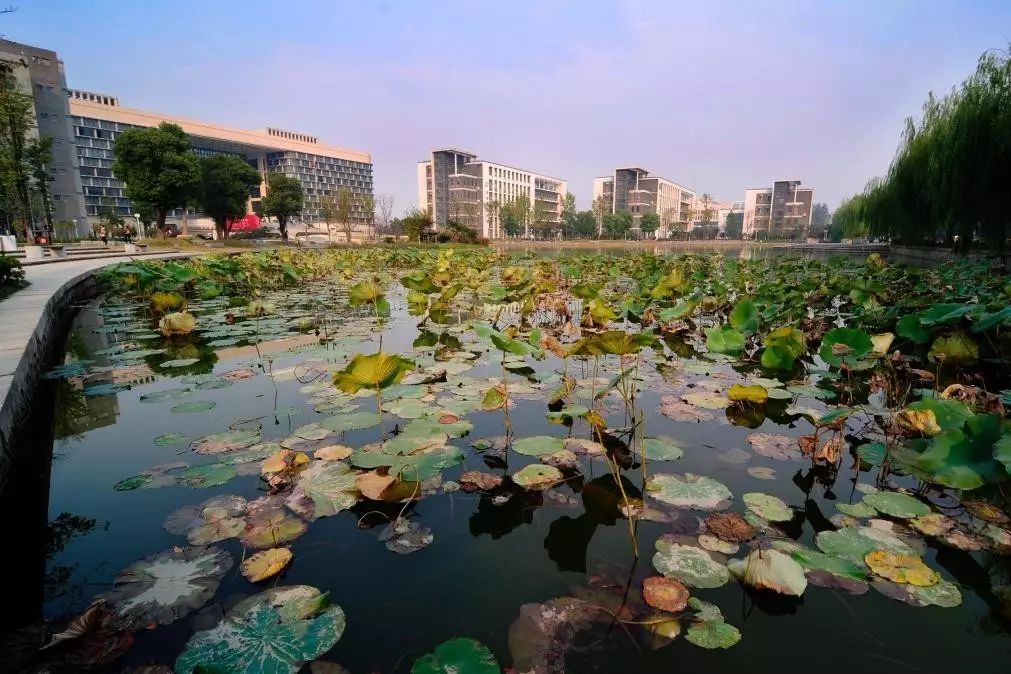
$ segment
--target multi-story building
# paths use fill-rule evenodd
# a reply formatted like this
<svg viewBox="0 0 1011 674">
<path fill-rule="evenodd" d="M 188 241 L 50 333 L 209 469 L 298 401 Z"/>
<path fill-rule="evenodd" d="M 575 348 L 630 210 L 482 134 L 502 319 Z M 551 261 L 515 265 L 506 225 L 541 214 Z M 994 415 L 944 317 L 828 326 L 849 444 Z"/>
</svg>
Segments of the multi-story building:
<svg viewBox="0 0 1011 674">
<path fill-rule="evenodd" d="M 667 238 L 677 225 L 688 228 L 688 213 L 695 198 L 695 192 L 679 184 L 658 176 L 650 176 L 648 170 L 633 167 L 615 169 L 613 175 L 595 178 L 593 186 L 593 199 L 604 198 L 609 213 L 628 212 L 633 216 L 633 227 L 638 228 L 642 215 L 648 213 L 657 214 L 659 221 L 659 227 L 656 233 L 657 238 Z"/>
<path fill-rule="evenodd" d="M 78 175 L 77 156 L 69 116 L 64 65 L 55 52 L 0 39 L 0 60 L 9 70 L 21 90 L 33 98 L 34 127 L 30 132 L 31 138 L 52 137 L 52 160 L 48 166 L 49 177 L 48 186 L 49 204 L 40 204 L 39 213 L 32 213 L 32 223 L 37 228 L 45 227 L 47 221 L 45 210 L 48 209 L 54 222 L 73 223 L 77 229 L 85 231 L 83 194 Z"/>
<path fill-rule="evenodd" d="M 334 195 L 343 187 L 353 194 L 355 223 L 363 223 L 368 217 L 362 207 L 361 196 L 373 196 L 373 164 L 368 153 L 325 145 L 312 135 L 273 128 L 257 130 L 242 130 L 119 106 L 117 97 L 69 89 L 69 110 L 84 196 L 84 212 L 93 223 L 107 209 L 122 216 L 131 216 L 134 208 L 125 192 L 125 184 L 112 174 L 115 143 L 121 133 L 131 128 L 156 126 L 163 122 L 178 124 L 189 136 L 196 156 L 229 155 L 244 159 L 264 176 L 264 183 L 250 196 L 249 209 L 253 208 L 266 190 L 266 174 L 277 172 L 299 179 L 306 194 L 302 217 L 303 222 L 318 222 L 320 218 L 320 199 Z"/>
<path fill-rule="evenodd" d="M 448 148 L 432 150 L 430 159 L 419 162 L 417 169 L 419 207 L 429 210 L 436 229 L 445 226 L 448 221 L 455 221 L 471 228 L 486 238 L 497 239 L 505 236 L 500 215 L 501 206 L 512 202 L 521 197 L 526 197 L 531 213 L 524 236 L 530 236 L 530 225 L 551 230 L 560 226 L 563 205 L 567 191 L 567 182 L 534 172 L 481 159 L 475 154 L 457 149 Z"/>
<path fill-rule="evenodd" d="M 757 238 L 796 239 L 805 237 L 811 223 L 814 188 L 802 187 L 800 180 L 782 180 L 775 182 L 771 188 L 754 188 L 745 190 L 743 229 L 742 234 L 744 238 Z"/>
</svg>

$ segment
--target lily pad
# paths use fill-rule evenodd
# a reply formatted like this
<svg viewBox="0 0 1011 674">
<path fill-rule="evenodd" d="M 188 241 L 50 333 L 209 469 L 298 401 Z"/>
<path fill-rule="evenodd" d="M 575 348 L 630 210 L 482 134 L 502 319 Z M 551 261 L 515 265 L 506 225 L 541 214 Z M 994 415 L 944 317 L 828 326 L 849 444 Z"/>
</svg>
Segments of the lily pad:
<svg viewBox="0 0 1011 674">
<path fill-rule="evenodd" d="M 333 432 L 341 432 L 366 429 L 380 424 L 382 420 L 381 416 L 377 412 L 362 411 L 345 414 L 341 414 L 327 417 L 318 422 L 318 426 Z"/>
<path fill-rule="evenodd" d="M 156 437 L 152 442 L 157 446 L 169 446 L 178 444 L 186 439 L 186 434 L 174 432 L 170 432 Z"/>
<path fill-rule="evenodd" d="M 176 405 L 171 408 L 172 413 L 197 413 L 212 410 L 216 405 L 215 401 L 204 400 L 202 401 L 187 401 Z"/>
<path fill-rule="evenodd" d="M 863 501 L 875 509 L 887 515 L 903 519 L 910 519 L 927 515 L 931 513 L 931 508 L 914 497 L 898 492 L 881 491 L 865 495 Z"/>
<path fill-rule="evenodd" d="M 733 497 L 727 486 L 711 478 L 686 473 L 682 478 L 672 474 L 655 474 L 646 484 L 646 489 L 653 498 L 676 507 L 704 510 L 717 510 Z"/>
<path fill-rule="evenodd" d="M 310 586 L 298 585 L 274 588 L 248 598 L 235 605 L 215 627 L 193 634 L 174 666 L 177 672 L 207 671 L 258 674 L 295 674 L 306 662 L 316 659 L 331 649 L 342 636 L 346 623 L 344 614 L 340 607 L 329 604 L 329 596 Z"/>
<path fill-rule="evenodd" d="M 411 669 L 411 674 L 497 674 L 501 671 L 497 661 L 488 647 L 473 639 L 460 637 L 449 640 L 437 646 L 433 653 L 427 654 L 416 660 Z"/>
<path fill-rule="evenodd" d="M 259 442 L 261 438 L 260 431 L 256 429 L 241 429 L 239 430 L 231 430 L 202 437 L 194 441 L 190 446 L 191 450 L 199 454 L 219 454 L 249 447 Z"/>
<path fill-rule="evenodd" d="M 532 436 L 513 441 L 512 446 L 513 450 L 520 454 L 537 457 L 556 453 L 565 449 L 563 439 L 551 436 Z"/>
<path fill-rule="evenodd" d="M 884 550 L 874 550 L 865 555 L 865 564 L 877 575 L 893 582 L 927 587 L 936 584 L 940 579 L 940 574 L 929 568 L 917 555 L 899 554 L 890 553 Z"/>
<path fill-rule="evenodd" d="M 784 595 L 801 596 L 807 588 L 807 581 L 803 567 L 788 555 L 773 549 L 767 550 L 755 550 L 749 553 L 746 558 L 730 560 L 727 565 L 728 570 L 744 583 L 757 589 L 770 590 Z"/>
<path fill-rule="evenodd" d="M 221 579 L 233 566 L 232 556 L 217 547 L 183 547 L 164 551 L 141 560 L 120 572 L 113 582 L 113 590 L 104 596 L 118 614 L 141 625 L 153 623 L 167 625 L 201 607 L 215 594 Z"/>
<path fill-rule="evenodd" d="M 560 470 L 552 466 L 541 464 L 530 464 L 515 473 L 511 477 L 512 481 L 522 488 L 533 490 L 544 490 L 563 480 L 564 477 Z"/>
<path fill-rule="evenodd" d="M 681 458 L 685 452 L 678 446 L 676 442 L 669 438 L 647 438 L 643 441 L 645 457 L 650 460 L 664 461 L 675 460 Z"/>
<path fill-rule="evenodd" d="M 336 461 L 314 461 L 311 465 L 299 474 L 296 484 L 287 500 L 287 506 L 296 513 L 311 521 L 322 517 L 331 516 L 356 504 L 359 499 L 356 483 L 357 473 L 353 472 L 346 464 Z"/>
<path fill-rule="evenodd" d="M 753 493 L 745 493 L 742 497 L 748 509 L 763 519 L 773 522 L 784 522 L 792 520 L 795 515 L 794 511 L 784 502 L 777 497 L 768 494 L 751 492 Z"/>
<path fill-rule="evenodd" d="M 271 548 L 254 554 L 243 561 L 240 566 L 240 571 L 245 578 L 252 582 L 258 582 L 277 575 L 290 563 L 293 556 L 291 550 L 287 548 Z"/>
<path fill-rule="evenodd" d="M 697 646 L 708 649 L 727 649 L 737 644 L 741 638 L 741 633 L 737 628 L 720 620 L 712 620 L 692 624 L 688 629 L 685 638 L 691 643 Z"/>
<path fill-rule="evenodd" d="M 702 588 L 711 588 L 720 587 L 728 582 L 730 575 L 726 567 L 713 559 L 709 552 L 697 547 L 679 544 L 662 537 L 656 541 L 657 551 L 653 558 L 653 566 L 665 576 L 678 580 L 691 587 Z"/>
</svg>

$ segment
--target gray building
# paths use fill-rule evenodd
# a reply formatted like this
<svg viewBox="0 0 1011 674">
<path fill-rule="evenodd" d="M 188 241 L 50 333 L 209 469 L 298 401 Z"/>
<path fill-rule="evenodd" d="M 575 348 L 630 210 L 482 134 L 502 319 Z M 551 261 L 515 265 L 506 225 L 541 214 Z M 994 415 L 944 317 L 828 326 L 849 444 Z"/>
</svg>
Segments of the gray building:
<svg viewBox="0 0 1011 674">
<path fill-rule="evenodd" d="M 813 203 L 813 188 L 803 186 L 800 180 L 780 180 L 775 182 L 771 188 L 754 188 L 746 190 L 744 204 L 743 233 L 744 238 L 800 239 L 805 237 L 810 227 Z"/>
<path fill-rule="evenodd" d="M 80 235 L 88 230 L 84 216 L 85 209 L 74 137 L 70 121 L 64 64 L 53 51 L 0 39 L 0 60 L 8 64 L 22 88 L 29 89 L 33 99 L 36 128 L 33 136 L 53 138 L 52 161 L 49 167 L 49 206 L 54 222 L 73 223 Z M 36 229 L 44 228 L 45 216 L 40 206 L 40 212 L 31 218 Z"/>
<path fill-rule="evenodd" d="M 616 168 L 612 175 L 595 178 L 593 186 L 593 200 L 603 199 L 608 213 L 627 212 L 633 216 L 633 227 L 638 228 L 643 215 L 648 213 L 658 215 L 659 225 L 656 234 L 657 238 L 667 238 L 677 227 L 687 231 L 689 224 L 686 216 L 695 198 L 695 191 L 662 177 L 650 175 L 649 171 L 636 167 Z"/>
</svg>

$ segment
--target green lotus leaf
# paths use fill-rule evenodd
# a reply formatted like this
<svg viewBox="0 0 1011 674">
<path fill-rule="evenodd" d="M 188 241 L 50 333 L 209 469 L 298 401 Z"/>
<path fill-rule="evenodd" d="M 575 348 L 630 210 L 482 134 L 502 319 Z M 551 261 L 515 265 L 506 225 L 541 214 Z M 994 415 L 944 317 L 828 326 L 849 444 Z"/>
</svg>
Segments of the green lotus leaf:
<svg viewBox="0 0 1011 674">
<path fill-rule="evenodd" d="M 863 500 L 866 504 L 880 512 L 893 517 L 904 519 L 912 519 L 930 514 L 930 507 L 912 496 L 897 492 L 879 491 L 864 496 Z"/>
<path fill-rule="evenodd" d="M 709 552 L 701 548 L 676 543 L 662 537 L 656 541 L 656 552 L 652 561 L 655 568 L 665 576 L 678 580 L 691 587 L 702 588 L 714 588 L 724 586 L 728 581 L 731 575 L 726 567 L 713 559 Z"/>
<path fill-rule="evenodd" d="M 705 330 L 706 336 L 706 347 L 710 352 L 727 354 L 738 353 L 744 349 L 746 341 L 744 335 L 739 331 L 728 325 L 726 325 L 721 328 L 717 327 L 709 328 Z"/>
<path fill-rule="evenodd" d="M 563 439 L 551 436 L 532 436 L 513 441 L 512 449 L 518 453 L 528 456 L 538 457 L 556 453 L 564 449 L 564 444 Z"/>
<path fill-rule="evenodd" d="M 367 411 L 361 411 L 344 414 L 340 414 L 327 417 L 316 423 L 321 427 L 330 431 L 339 433 L 354 430 L 360 430 L 373 427 L 381 423 L 382 419 L 378 413 Z"/>
<path fill-rule="evenodd" d="M 937 337 L 934 341 L 927 355 L 929 361 L 955 366 L 973 365 L 979 358 L 979 347 L 975 340 L 962 331 L 956 331 L 949 334 Z"/>
<path fill-rule="evenodd" d="M 917 551 L 912 547 L 900 539 L 884 531 L 870 527 L 845 527 L 838 530 L 822 531 L 816 535 L 815 542 L 818 548 L 825 554 L 843 559 L 864 568 L 864 557 L 870 552 L 877 550 L 884 550 L 891 553 L 917 555 Z"/>
<path fill-rule="evenodd" d="M 736 330 L 746 336 L 753 334 L 759 329 L 760 323 L 760 317 L 756 307 L 753 301 L 749 299 L 742 299 L 737 302 L 729 316 L 730 325 Z"/>
<path fill-rule="evenodd" d="M 204 401 L 187 401 L 176 405 L 171 408 L 172 413 L 197 413 L 212 410 L 216 405 L 215 401 L 202 400 Z"/>
<path fill-rule="evenodd" d="M 732 494 L 726 486 L 711 478 L 686 473 L 682 478 L 672 474 L 655 474 L 646 484 L 646 491 L 655 499 L 676 507 L 689 508 L 704 510 L 716 510 L 732 498 Z"/>
<path fill-rule="evenodd" d="M 860 329 L 846 328 L 835 328 L 824 335 L 818 355 L 828 364 L 835 367 L 844 367 L 852 369 L 860 366 L 861 361 L 873 352 L 873 343 L 870 335 Z"/>
<path fill-rule="evenodd" d="M 666 461 L 679 459 L 685 454 L 675 441 L 669 438 L 646 438 L 643 442 L 643 450 L 647 459 L 651 460 Z"/>
<path fill-rule="evenodd" d="M 772 495 L 754 492 L 743 494 L 743 499 L 747 508 L 755 514 L 764 519 L 773 522 L 784 522 L 792 520 L 795 515 L 794 511 L 784 502 L 780 499 Z"/>
<path fill-rule="evenodd" d="M 364 388 L 381 390 L 396 384 L 410 371 L 416 367 L 414 363 L 397 355 L 393 355 L 382 352 L 369 355 L 356 354 L 351 362 L 341 371 L 334 375 L 334 383 L 338 388 L 347 393 L 355 393 Z"/>
<path fill-rule="evenodd" d="M 544 490 L 562 481 L 564 477 L 560 470 L 552 466 L 541 464 L 530 464 L 510 476 L 512 481 L 521 488 L 533 490 Z"/>
<path fill-rule="evenodd" d="M 238 674 L 295 674 L 308 662 L 319 657 L 331 649 L 342 636 L 346 623 L 342 608 L 329 604 L 329 596 L 310 586 L 298 585 L 274 588 L 248 598 L 235 605 L 216 626 L 208 630 L 196 632 L 190 639 L 175 664 L 175 672 L 226 672 Z"/>
<path fill-rule="evenodd" d="M 499 674 L 501 670 L 495 657 L 485 645 L 473 639 L 460 637 L 448 640 L 437 646 L 433 653 L 426 654 L 414 662 L 411 669 L 411 674 Z"/>
</svg>

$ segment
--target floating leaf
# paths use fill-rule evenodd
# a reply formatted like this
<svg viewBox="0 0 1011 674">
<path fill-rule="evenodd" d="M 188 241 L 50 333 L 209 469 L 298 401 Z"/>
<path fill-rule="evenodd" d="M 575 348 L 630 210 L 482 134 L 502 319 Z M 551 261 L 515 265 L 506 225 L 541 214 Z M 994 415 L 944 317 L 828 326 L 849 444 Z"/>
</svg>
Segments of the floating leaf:
<svg viewBox="0 0 1011 674">
<path fill-rule="evenodd" d="M 884 514 L 903 519 L 910 519 L 927 515 L 931 512 L 930 507 L 913 497 L 906 494 L 896 492 L 881 491 L 863 496 L 863 501 L 870 506 Z"/>
<path fill-rule="evenodd" d="M 743 494 L 743 499 L 747 508 L 760 517 L 771 522 L 784 522 L 792 520 L 795 515 L 793 511 L 787 504 L 777 497 L 767 494 L 754 492 Z"/>
<path fill-rule="evenodd" d="M 727 649 L 737 644 L 741 638 L 741 633 L 737 628 L 722 621 L 712 620 L 692 624 L 688 629 L 685 638 L 691 643 L 697 646 L 708 649 Z"/>
<path fill-rule="evenodd" d="M 690 508 L 704 510 L 712 510 L 717 509 L 732 498 L 732 494 L 726 486 L 711 478 L 686 473 L 682 478 L 672 474 L 655 474 L 646 484 L 646 489 L 653 498 L 676 507 Z"/>
<path fill-rule="evenodd" d="M 306 523 L 297 517 L 286 514 L 283 510 L 273 510 L 263 514 L 258 514 L 250 518 L 242 540 L 243 545 L 250 548 L 263 549 L 275 547 L 295 539 L 302 535 L 307 529 Z"/>
<path fill-rule="evenodd" d="M 187 547 L 168 550 L 145 558 L 121 571 L 113 581 L 113 589 L 104 597 L 119 615 L 142 624 L 154 623 L 167 625 L 201 607 L 215 594 L 221 578 L 232 568 L 233 560 L 228 553 L 216 547 Z"/>
<path fill-rule="evenodd" d="M 861 366 L 860 362 L 873 351 L 873 343 L 870 336 L 862 330 L 850 328 L 836 328 L 827 332 L 823 338 L 819 353 L 820 357 L 831 366 L 837 367 L 856 368 Z"/>
<path fill-rule="evenodd" d="M 550 436 L 531 436 L 514 441 L 511 448 L 519 454 L 538 457 L 550 454 L 554 454 L 565 449 L 563 439 Z"/>
<path fill-rule="evenodd" d="M 176 405 L 171 408 L 172 413 L 197 413 L 212 410 L 216 405 L 215 401 L 187 401 Z"/>
<path fill-rule="evenodd" d="M 727 563 L 728 570 L 746 584 L 757 589 L 765 589 L 792 596 L 802 596 L 807 586 L 807 581 L 803 567 L 786 554 L 772 549 L 768 550 L 755 550 L 749 553 L 745 559 L 734 559 Z"/>
<path fill-rule="evenodd" d="M 759 404 L 763 404 L 769 399 L 769 393 L 765 387 L 757 385 L 747 385 L 735 384 L 730 387 L 727 396 L 731 402 L 745 402 Z"/>
<path fill-rule="evenodd" d="M 352 507 L 358 500 L 356 481 L 357 475 L 346 464 L 335 461 L 316 461 L 298 475 L 297 483 L 287 500 L 288 507 L 298 514 L 310 520 L 333 515 L 341 511 Z"/>
<path fill-rule="evenodd" d="M 258 582 L 274 576 L 281 572 L 290 562 L 293 556 L 291 550 L 287 548 L 271 548 L 254 554 L 244 560 L 240 566 L 240 571 L 245 578 L 252 582 Z"/>
<path fill-rule="evenodd" d="M 763 433 L 751 433 L 747 439 L 755 452 L 763 456 L 770 458 L 784 460 L 794 460 L 803 458 L 796 439 L 783 435 Z"/>
<path fill-rule="evenodd" d="M 723 540 L 739 543 L 754 538 L 757 532 L 740 514 L 732 512 L 716 512 L 707 515 L 704 521 L 706 529 Z"/>
<path fill-rule="evenodd" d="M 338 388 L 347 393 L 355 393 L 364 388 L 381 390 L 400 382 L 407 373 L 416 367 L 414 363 L 397 355 L 393 355 L 382 352 L 369 355 L 357 354 L 346 367 L 334 375 L 334 383 Z"/>
<path fill-rule="evenodd" d="M 530 464 L 515 473 L 511 477 L 512 481 L 522 488 L 534 490 L 544 490 L 563 480 L 564 476 L 558 469 L 552 466 L 540 464 Z"/>
<path fill-rule="evenodd" d="M 665 576 L 676 579 L 689 586 L 699 588 L 713 588 L 723 586 L 729 579 L 729 572 L 726 567 L 713 559 L 710 553 L 700 548 L 679 544 L 662 537 L 656 541 L 657 551 L 653 558 L 653 566 Z"/>
<path fill-rule="evenodd" d="M 186 335 L 192 332 L 196 326 L 196 318 L 188 312 L 178 312 L 166 314 L 159 321 L 159 330 L 161 334 L 167 337 L 181 335 Z"/>
<path fill-rule="evenodd" d="M 643 582 L 643 597 L 647 604 L 655 608 L 673 613 L 679 613 L 685 609 L 689 596 L 688 588 L 677 580 L 662 576 L 647 577 Z"/>
<path fill-rule="evenodd" d="M 680 459 L 683 455 L 683 450 L 678 446 L 674 440 L 666 438 L 646 438 L 643 442 L 643 450 L 647 459 L 661 461 L 666 461 Z"/>
<path fill-rule="evenodd" d="M 274 588 L 248 598 L 235 605 L 215 627 L 193 634 L 175 664 L 175 672 L 207 671 L 258 674 L 295 674 L 306 662 L 316 659 L 331 649 L 341 637 L 345 627 L 345 616 L 340 607 L 329 604 L 329 596 L 310 586 L 298 585 Z"/>
<path fill-rule="evenodd" d="M 326 417 L 317 423 L 321 427 L 330 431 L 339 433 L 354 430 L 360 430 L 381 424 L 382 416 L 375 412 L 363 411 Z"/>
<path fill-rule="evenodd" d="M 232 430 L 205 436 L 194 441 L 189 448 L 199 454 L 215 454 L 228 452 L 252 446 L 260 441 L 261 437 L 258 428 L 248 430 Z"/>
<path fill-rule="evenodd" d="M 497 661 L 489 649 L 481 643 L 473 639 L 460 637 L 448 640 L 436 647 L 433 653 L 427 654 L 416 660 L 411 669 L 411 674 L 497 674 L 501 671 Z"/>
<path fill-rule="evenodd" d="M 956 331 L 947 335 L 937 337 L 932 344 L 927 356 L 929 361 L 954 366 L 961 366 L 974 364 L 979 358 L 979 347 L 975 340 L 962 331 Z"/>
<path fill-rule="evenodd" d="M 153 442 L 157 446 L 169 446 L 178 444 L 186 439 L 187 436 L 183 433 L 171 432 L 156 437 Z"/>
<path fill-rule="evenodd" d="M 818 548 L 826 554 L 844 559 L 863 566 L 865 556 L 875 550 L 883 550 L 897 554 L 915 554 L 916 552 L 911 546 L 900 539 L 886 532 L 870 527 L 846 527 L 833 531 L 822 531 L 816 535 L 815 542 Z"/>
<path fill-rule="evenodd" d="M 874 550 L 865 555 L 864 561 L 871 570 L 877 575 L 897 583 L 921 586 L 928 586 L 936 584 L 940 579 L 940 575 L 928 567 L 923 562 L 918 556 L 912 555 L 890 553 L 884 550 Z"/>
</svg>

